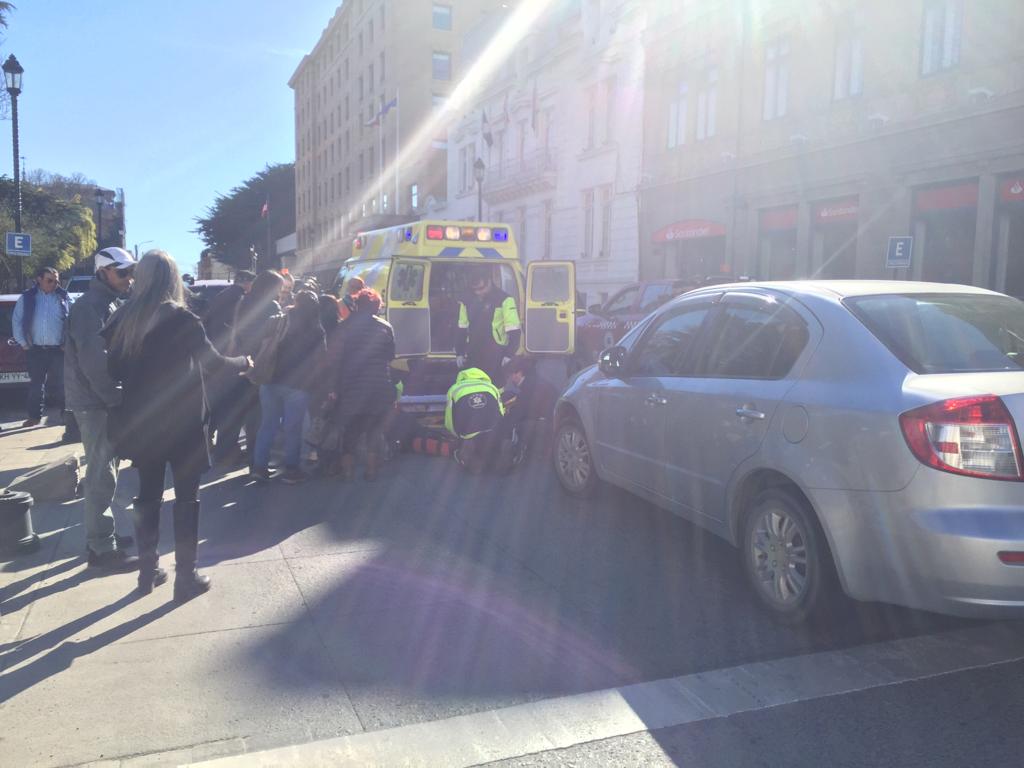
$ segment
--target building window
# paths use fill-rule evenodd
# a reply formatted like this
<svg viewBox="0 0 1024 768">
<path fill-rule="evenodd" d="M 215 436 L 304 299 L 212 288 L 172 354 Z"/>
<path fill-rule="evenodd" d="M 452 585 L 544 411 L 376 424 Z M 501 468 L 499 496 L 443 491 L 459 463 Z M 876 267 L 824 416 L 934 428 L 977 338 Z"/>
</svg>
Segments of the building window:
<svg viewBox="0 0 1024 768">
<path fill-rule="evenodd" d="M 433 20 L 433 27 L 436 29 L 450 31 L 452 28 L 452 9 L 450 5 L 434 3 L 432 16 Z"/>
<path fill-rule="evenodd" d="M 368 38 L 369 44 L 373 45 L 374 37 L 374 23 L 372 19 L 368 23 Z"/>
<path fill-rule="evenodd" d="M 596 87 L 592 86 L 586 90 L 587 133 L 585 149 L 589 149 L 594 148 L 597 117 L 597 98 Z"/>
<path fill-rule="evenodd" d="M 837 38 L 835 64 L 833 96 L 834 100 L 841 100 L 846 98 L 858 96 L 862 93 L 863 79 L 863 53 L 861 32 L 851 18 L 840 30 Z"/>
<path fill-rule="evenodd" d="M 374 91 L 375 84 L 374 71 L 374 64 L 370 63 L 368 67 L 368 76 L 367 80 L 368 84 L 368 92 L 372 94 Z"/>
<path fill-rule="evenodd" d="M 358 47 L 359 55 L 363 57 L 364 51 L 364 46 L 363 35 L 361 31 L 358 35 Z"/>
<path fill-rule="evenodd" d="M 686 139 L 686 133 L 688 106 L 688 86 L 685 81 L 678 84 L 674 98 L 670 101 L 668 115 L 667 147 L 671 149 L 685 145 Z"/>
<path fill-rule="evenodd" d="M 610 254 L 610 241 L 612 209 L 612 188 L 609 184 L 601 189 L 601 228 L 599 256 L 606 259 Z"/>
<path fill-rule="evenodd" d="M 359 155 L 359 181 L 363 183 L 365 176 L 365 169 L 364 156 L 362 152 Z"/>
<path fill-rule="evenodd" d="M 451 79 L 451 54 L 446 52 L 438 52 L 434 51 L 432 57 L 432 71 L 433 79 L 447 81 Z"/>
<path fill-rule="evenodd" d="M 924 8 L 922 42 L 921 74 L 928 75 L 958 66 L 963 23 L 963 0 L 927 0 Z"/>
<path fill-rule="evenodd" d="M 347 82 L 350 76 L 350 69 L 349 60 L 346 58 L 344 62 L 344 77 Z"/>
<path fill-rule="evenodd" d="M 383 84 L 385 80 L 385 54 L 382 50 L 379 55 L 379 72 L 380 82 Z"/>
<path fill-rule="evenodd" d="M 594 234 L 594 190 L 590 189 L 584 191 L 583 196 L 584 224 L 584 243 L 583 258 L 591 258 L 593 254 Z"/>
<path fill-rule="evenodd" d="M 387 212 L 389 209 L 389 196 L 387 192 L 382 193 L 382 212 Z"/>
<path fill-rule="evenodd" d="M 615 77 L 609 77 L 604 84 L 605 109 L 604 140 L 604 144 L 610 144 L 613 140 L 613 134 L 615 114 L 615 99 L 617 84 Z"/>
<path fill-rule="evenodd" d="M 520 170 L 525 170 L 526 164 L 526 159 L 525 157 L 526 151 L 527 131 L 528 121 L 523 120 L 519 122 L 518 129 L 518 137 L 519 141 L 518 146 L 518 152 L 519 166 Z"/>
<path fill-rule="evenodd" d="M 382 4 L 379 10 L 379 24 L 381 32 L 383 33 L 385 26 L 385 8 Z"/>
<path fill-rule="evenodd" d="M 788 38 L 783 37 L 770 42 L 765 48 L 765 77 L 763 115 L 764 120 L 770 120 L 780 118 L 786 115 L 788 103 L 789 65 L 789 45 Z"/>
<path fill-rule="evenodd" d="M 357 79 L 357 89 L 360 101 L 364 98 L 364 85 L 363 76 L 359 75 Z"/>
<path fill-rule="evenodd" d="M 351 169 L 348 165 L 345 169 L 345 184 L 344 188 L 346 193 L 350 192 L 351 186 L 351 175 L 350 173 Z"/>
<path fill-rule="evenodd" d="M 702 74 L 702 80 L 697 96 L 697 118 L 696 137 L 698 141 L 713 137 L 716 131 L 717 103 L 717 94 L 718 72 L 717 67 L 707 67 Z"/>
<path fill-rule="evenodd" d="M 412 184 L 409 189 L 410 191 L 410 202 L 412 210 L 414 211 L 418 210 L 419 206 L 419 195 L 418 184 Z"/>
<path fill-rule="evenodd" d="M 432 105 L 435 110 L 440 111 L 444 108 L 447 103 L 447 98 L 445 95 L 437 94 L 432 94 Z"/>
<path fill-rule="evenodd" d="M 375 173 L 375 150 L 371 147 L 368 151 L 368 171 L 371 176 Z"/>
</svg>

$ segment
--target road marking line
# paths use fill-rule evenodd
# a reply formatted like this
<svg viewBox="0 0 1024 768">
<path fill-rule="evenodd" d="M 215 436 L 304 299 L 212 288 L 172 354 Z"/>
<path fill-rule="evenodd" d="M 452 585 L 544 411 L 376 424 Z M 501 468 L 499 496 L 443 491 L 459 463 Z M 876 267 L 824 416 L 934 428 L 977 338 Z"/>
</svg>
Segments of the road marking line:
<svg viewBox="0 0 1024 768">
<path fill-rule="evenodd" d="M 1024 660 L 1024 626 L 995 624 L 838 650 L 791 657 L 539 701 L 483 712 L 195 763 L 209 768 L 364 765 L 443 766 L 464 768 L 620 736 L 756 711 L 793 703 L 922 680 L 948 674 Z"/>
</svg>

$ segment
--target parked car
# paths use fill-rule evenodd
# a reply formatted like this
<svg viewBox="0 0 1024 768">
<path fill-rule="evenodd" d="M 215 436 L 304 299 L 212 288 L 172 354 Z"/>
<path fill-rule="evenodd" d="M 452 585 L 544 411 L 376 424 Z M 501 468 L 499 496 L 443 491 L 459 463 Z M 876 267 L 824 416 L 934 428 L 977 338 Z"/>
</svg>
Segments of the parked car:
<svg viewBox="0 0 1024 768">
<path fill-rule="evenodd" d="M 80 296 L 86 292 L 93 278 L 93 275 L 72 275 L 69 279 L 64 289 L 68 292 L 69 301 L 74 303 Z"/>
<path fill-rule="evenodd" d="M 992 291 L 956 285 L 877 281 L 728 284 L 691 292 L 664 306 L 600 356 L 599 365 L 580 374 L 556 405 L 554 467 L 563 488 L 575 495 L 592 494 L 603 480 L 619 485 L 718 534 L 737 546 L 750 584 L 762 602 L 784 621 L 800 621 L 823 606 L 837 585 L 855 599 L 887 602 L 958 615 L 1024 617 L 1024 458 L 1016 422 L 1024 419 L 1024 303 Z"/>
<path fill-rule="evenodd" d="M 669 279 L 646 281 L 629 284 L 611 296 L 603 303 L 591 305 L 576 321 L 576 369 L 593 364 L 602 350 L 611 347 L 650 313 L 676 296 L 704 285 L 732 282 L 733 278 L 718 276 L 710 276 L 701 281 L 678 279 Z"/>
<path fill-rule="evenodd" d="M 189 308 L 197 315 L 203 315 L 211 299 L 232 284 L 230 280 L 218 279 L 195 280 L 195 281 L 187 287 L 188 292 L 187 301 Z"/>
<path fill-rule="evenodd" d="M 29 379 L 25 354 L 23 349 L 18 345 L 13 336 L 12 319 L 15 304 L 19 298 L 19 294 L 0 295 L 0 387 L 6 387 L 27 384 Z"/>
</svg>

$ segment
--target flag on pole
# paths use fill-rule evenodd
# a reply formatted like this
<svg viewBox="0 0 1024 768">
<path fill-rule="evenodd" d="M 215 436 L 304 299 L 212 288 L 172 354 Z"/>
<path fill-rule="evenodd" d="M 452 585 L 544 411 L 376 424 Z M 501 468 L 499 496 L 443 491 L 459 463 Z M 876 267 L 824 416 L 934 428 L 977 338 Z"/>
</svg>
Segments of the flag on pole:
<svg viewBox="0 0 1024 768">
<path fill-rule="evenodd" d="M 398 101 L 397 94 L 395 97 L 382 106 L 379 114 L 379 118 L 383 118 L 393 108 L 397 107 Z"/>
<path fill-rule="evenodd" d="M 486 111 L 482 111 L 481 122 L 481 133 L 484 140 L 489 148 L 493 145 L 493 136 L 487 116 Z"/>
<path fill-rule="evenodd" d="M 269 198 L 267 198 L 263 204 L 261 208 L 260 214 L 260 218 L 266 218 L 269 214 Z"/>
</svg>

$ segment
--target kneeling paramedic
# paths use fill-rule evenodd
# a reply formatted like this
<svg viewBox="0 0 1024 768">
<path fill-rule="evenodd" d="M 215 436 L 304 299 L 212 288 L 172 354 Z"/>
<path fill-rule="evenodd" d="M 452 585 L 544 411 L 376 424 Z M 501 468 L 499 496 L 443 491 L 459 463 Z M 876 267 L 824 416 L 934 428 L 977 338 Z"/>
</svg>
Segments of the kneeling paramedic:
<svg viewBox="0 0 1024 768">
<path fill-rule="evenodd" d="M 484 267 L 474 274 L 472 285 L 472 296 L 459 304 L 458 329 L 455 348 L 459 368 L 476 368 L 485 372 L 492 382 L 499 383 L 503 365 L 507 364 L 519 349 L 521 333 L 521 323 L 515 300 L 491 281 L 489 268 Z"/>
<path fill-rule="evenodd" d="M 500 436 L 498 429 L 504 414 L 500 391 L 495 387 L 486 373 L 478 368 L 468 368 L 459 373 L 453 386 L 448 390 L 445 414 L 445 425 L 447 430 L 459 440 L 454 456 L 460 465 L 473 471 L 481 471 L 492 463 L 492 457 L 500 447 Z"/>
</svg>

